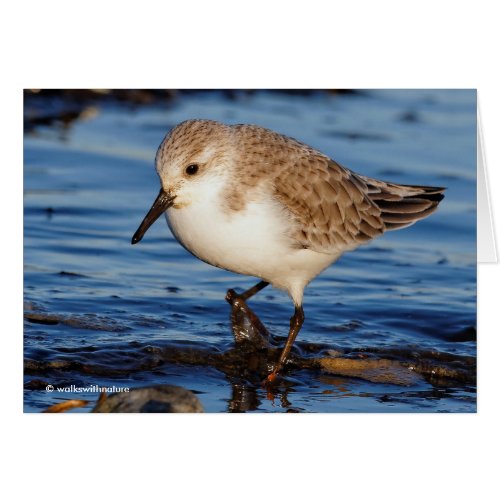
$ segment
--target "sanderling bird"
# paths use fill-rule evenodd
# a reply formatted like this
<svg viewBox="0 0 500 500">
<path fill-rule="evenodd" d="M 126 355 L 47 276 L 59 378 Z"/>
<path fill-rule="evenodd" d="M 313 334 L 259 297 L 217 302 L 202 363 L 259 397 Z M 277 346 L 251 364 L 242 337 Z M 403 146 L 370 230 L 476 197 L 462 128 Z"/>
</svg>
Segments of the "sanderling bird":
<svg viewBox="0 0 500 500">
<path fill-rule="evenodd" d="M 433 213 L 443 198 L 444 188 L 394 184 L 360 175 L 342 166 L 324 154 L 294 139 L 255 125 L 239 124 L 230 126 L 216 121 L 196 119 L 182 122 L 168 133 L 159 147 L 155 162 L 161 185 L 159 194 L 132 239 L 132 244 L 138 243 L 152 224 L 164 213 L 172 233 L 183 247 L 206 263 L 232 272 L 258 277 L 261 281 L 238 297 L 245 301 L 269 284 L 288 292 L 295 306 L 287 340 L 278 360 L 265 380 L 272 382 L 285 364 L 295 339 L 304 321 L 302 302 L 305 286 L 343 254 L 377 238 L 387 231 L 405 228 Z"/>
</svg>

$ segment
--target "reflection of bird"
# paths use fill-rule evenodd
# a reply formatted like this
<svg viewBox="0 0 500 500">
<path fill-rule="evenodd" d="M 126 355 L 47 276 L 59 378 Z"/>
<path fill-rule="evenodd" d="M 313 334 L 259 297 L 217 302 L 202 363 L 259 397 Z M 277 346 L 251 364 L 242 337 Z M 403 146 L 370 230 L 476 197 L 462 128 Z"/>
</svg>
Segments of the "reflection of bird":
<svg viewBox="0 0 500 500">
<path fill-rule="evenodd" d="M 288 292 L 295 306 L 286 343 L 278 362 L 268 377 L 270 383 L 284 365 L 304 319 L 302 303 L 304 289 L 311 280 L 339 258 L 345 251 L 352 250 L 390 230 L 404 228 L 432 213 L 443 198 L 444 188 L 400 185 L 376 180 L 354 173 L 312 148 L 293 139 L 254 125 L 227 125 L 211 120 L 190 120 L 177 125 L 164 139 L 156 154 L 156 167 L 162 186 L 159 195 L 132 239 L 133 244 L 139 242 L 152 223 L 164 212 L 169 226 L 177 239 L 188 251 L 209 264 L 234 272 L 259 277 L 262 281 L 238 297 L 244 301 L 269 284 Z"/>
</svg>

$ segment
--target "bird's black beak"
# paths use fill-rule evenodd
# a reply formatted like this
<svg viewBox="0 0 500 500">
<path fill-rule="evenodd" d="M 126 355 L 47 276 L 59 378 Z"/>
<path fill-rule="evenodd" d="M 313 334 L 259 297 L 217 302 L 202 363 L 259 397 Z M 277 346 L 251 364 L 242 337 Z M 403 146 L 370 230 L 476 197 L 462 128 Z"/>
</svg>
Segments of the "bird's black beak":
<svg viewBox="0 0 500 500">
<path fill-rule="evenodd" d="M 149 228 L 168 208 L 172 206 L 175 196 L 173 196 L 169 193 L 161 189 L 151 208 L 145 217 L 137 230 L 133 236 L 130 244 L 135 244 L 139 242 Z"/>
</svg>

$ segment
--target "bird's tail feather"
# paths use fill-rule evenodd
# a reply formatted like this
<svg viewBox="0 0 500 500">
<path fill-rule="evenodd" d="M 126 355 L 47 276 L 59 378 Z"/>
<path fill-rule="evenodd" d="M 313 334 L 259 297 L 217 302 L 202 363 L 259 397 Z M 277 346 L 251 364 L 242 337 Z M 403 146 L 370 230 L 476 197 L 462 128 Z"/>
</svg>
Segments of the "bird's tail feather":
<svg viewBox="0 0 500 500">
<path fill-rule="evenodd" d="M 439 203 L 444 197 L 443 191 L 447 188 L 439 187 L 404 185 L 394 184 L 367 178 L 362 178 L 368 187 L 368 196 L 381 209 L 381 216 L 387 230 L 394 230 L 403 228 L 409 226 L 433 213 L 437 208 Z"/>
</svg>

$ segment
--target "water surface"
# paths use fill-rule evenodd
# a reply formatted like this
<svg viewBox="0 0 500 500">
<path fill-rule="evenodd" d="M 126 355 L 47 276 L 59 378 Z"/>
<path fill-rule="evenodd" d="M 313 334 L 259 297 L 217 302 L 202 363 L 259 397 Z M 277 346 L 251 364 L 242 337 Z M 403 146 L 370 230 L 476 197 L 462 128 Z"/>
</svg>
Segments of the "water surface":
<svg viewBox="0 0 500 500">
<path fill-rule="evenodd" d="M 254 284 L 255 280 L 208 266 L 190 255 L 175 241 L 163 219 L 154 224 L 141 244 L 131 247 L 130 239 L 158 192 L 159 182 L 153 166 L 156 149 L 169 128 L 187 118 L 209 118 L 231 123 L 255 123 L 292 136 L 315 147 L 358 173 L 400 183 L 447 186 L 446 197 L 435 214 L 410 228 L 385 234 L 381 239 L 345 255 L 306 289 L 304 304 L 306 319 L 297 345 L 320 344 L 342 353 L 398 351 L 402 357 L 417 359 L 423 351 L 448 355 L 458 364 L 475 359 L 476 291 L 476 95 L 474 91 L 367 91 L 359 95 L 333 96 L 320 93 L 294 95 L 272 92 L 257 92 L 230 99 L 223 93 L 183 94 L 169 105 L 131 107 L 108 102 L 66 128 L 42 125 L 26 133 L 24 145 L 24 225 L 25 303 L 28 314 L 54 314 L 67 320 L 53 323 L 25 321 L 25 359 L 37 362 L 72 362 L 48 369 L 26 369 L 25 411 L 38 412 L 62 400 L 80 396 L 94 401 L 97 396 L 44 391 L 44 383 L 57 387 L 90 385 L 136 387 L 157 384 L 175 384 L 196 392 L 206 411 L 409 412 L 475 412 L 475 383 L 424 377 L 408 387 L 306 370 L 289 372 L 274 401 L 258 383 L 210 366 L 171 362 L 155 354 L 176 345 L 222 353 L 233 346 L 228 304 L 223 300 L 228 287 L 242 290 Z M 280 291 L 267 288 L 251 300 L 251 306 L 272 334 L 284 337 L 293 308 L 290 299 Z"/>
</svg>

